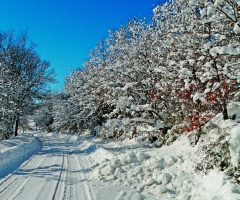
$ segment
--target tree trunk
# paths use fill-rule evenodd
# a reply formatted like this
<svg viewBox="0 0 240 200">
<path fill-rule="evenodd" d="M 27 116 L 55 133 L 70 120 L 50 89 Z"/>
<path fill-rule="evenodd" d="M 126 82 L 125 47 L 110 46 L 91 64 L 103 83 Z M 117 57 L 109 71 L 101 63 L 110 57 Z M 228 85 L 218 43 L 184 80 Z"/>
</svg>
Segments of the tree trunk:
<svg viewBox="0 0 240 200">
<path fill-rule="evenodd" d="M 19 121 L 19 117 L 17 117 L 15 124 L 15 135 L 14 133 L 15 137 L 18 135 L 18 131 Z"/>
<path fill-rule="evenodd" d="M 225 120 L 229 119 L 228 114 L 226 101 L 224 99 L 223 104 L 223 112 L 222 110 L 223 116 L 224 121 Z"/>
<path fill-rule="evenodd" d="M 199 129 L 196 134 L 195 146 L 196 144 L 197 146 L 197 142 L 198 143 L 200 138 L 202 134 L 202 128 L 201 127 L 203 126 L 200 125 Z"/>
</svg>

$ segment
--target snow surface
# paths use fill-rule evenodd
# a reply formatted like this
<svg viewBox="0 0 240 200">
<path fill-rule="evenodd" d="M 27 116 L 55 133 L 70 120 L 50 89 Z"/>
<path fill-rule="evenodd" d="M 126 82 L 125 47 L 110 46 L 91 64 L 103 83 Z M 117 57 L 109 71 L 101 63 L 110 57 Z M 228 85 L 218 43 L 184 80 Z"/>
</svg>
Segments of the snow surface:
<svg viewBox="0 0 240 200">
<path fill-rule="evenodd" d="M 197 153 L 197 148 L 190 146 L 187 138 L 183 137 L 172 145 L 163 147 L 161 149 L 153 148 L 151 149 L 140 147 L 132 149 L 131 145 L 123 147 L 112 142 L 112 146 L 106 143 L 107 148 L 113 149 L 113 154 L 112 158 L 103 156 L 100 164 L 94 171 L 93 176 L 97 179 L 105 181 L 109 181 L 115 184 L 130 187 L 139 191 L 147 197 L 147 199 L 171 199 L 184 200 L 188 199 L 199 200 L 213 200 L 211 199 L 220 200 L 228 199 L 235 200 L 240 199 L 240 187 L 228 180 L 225 174 L 216 169 L 212 170 L 208 175 L 202 175 L 198 174 L 194 171 L 195 161 L 198 160 Z M 118 151 L 114 151 L 114 149 L 118 149 Z"/>
<path fill-rule="evenodd" d="M 129 188 L 117 186 L 89 178 L 89 174 L 96 166 L 95 159 L 90 156 L 95 154 L 97 148 L 100 154 L 98 156 L 102 154 L 107 155 L 106 151 L 98 147 L 96 143 L 92 143 L 80 138 L 77 136 L 62 134 L 38 134 L 36 135 L 42 142 L 42 148 L 34 155 L 24 162 L 22 164 L 17 170 L 0 179 L 0 200 L 43 200 L 54 199 L 59 200 L 63 199 L 80 200 L 101 200 L 106 199 L 121 200 L 134 199 L 139 200 L 146 199 L 142 194 L 135 190 Z M 13 151 L 9 150 L 8 144 L 10 145 L 13 140 L 9 140 L 3 143 L 1 141 L 0 146 L 1 152 L 9 152 L 8 155 L 13 160 L 18 158 Z M 25 135 L 18 137 L 19 143 L 18 150 L 27 152 L 24 149 L 24 145 L 20 145 L 28 140 L 29 144 L 32 143 Z M 5 164 L 0 162 L 1 169 L 6 169 Z M 31 145 L 27 146 L 33 151 L 35 147 Z"/>
<path fill-rule="evenodd" d="M 33 136 L 22 135 L 14 139 L 1 142 L 0 147 L 1 154 L 8 152 L 8 157 L 14 160 L 18 158 L 12 150 L 12 148 L 18 149 L 19 152 L 26 152 L 25 146 L 29 146 L 29 152 L 36 152 L 36 147 L 30 144 L 35 142 L 38 152 L 25 162 L 16 170 L 0 180 L 0 199 L 6 200 L 15 199 L 19 200 L 50 199 L 69 199 L 73 200 L 78 199 L 96 199 L 103 200 L 107 199 L 124 200 L 128 199 L 135 200 L 146 199 L 153 200 L 157 199 L 164 200 L 172 199 L 181 200 L 224 200 L 228 199 L 235 200 L 240 200 L 240 188 L 222 172 L 215 169 L 209 172 L 208 175 L 197 174 L 194 170 L 195 163 L 198 159 L 197 148 L 190 145 L 187 137 L 183 136 L 169 146 L 164 146 L 161 148 L 149 148 L 133 140 L 121 142 L 104 142 L 96 138 L 92 138 L 88 135 L 80 137 L 75 135 L 57 134 L 55 133 L 49 134 L 40 133 Z M 232 136 L 238 135 L 239 127 L 234 125 L 235 123 L 228 121 L 225 126 L 232 126 Z M 0 169 L 6 168 L 4 163 L 0 162 Z M 43 148 L 39 149 L 41 143 Z"/>
<path fill-rule="evenodd" d="M 233 127 L 230 133 L 230 137 L 231 137 L 230 141 L 230 145 L 229 149 L 230 147 L 231 162 L 234 167 L 238 167 L 238 166 L 240 159 L 240 144 L 239 146 L 240 142 L 240 124 L 237 124 L 237 125 Z"/>
<path fill-rule="evenodd" d="M 33 134 L 24 134 L 20 136 L 18 136 L 10 140 L 5 140 L 0 142 L 0 177 L 2 177 L 12 170 L 16 169 L 18 167 L 22 164 L 22 162 L 26 160 L 35 153 L 41 149 L 42 144 L 40 140 L 32 135 Z"/>
</svg>

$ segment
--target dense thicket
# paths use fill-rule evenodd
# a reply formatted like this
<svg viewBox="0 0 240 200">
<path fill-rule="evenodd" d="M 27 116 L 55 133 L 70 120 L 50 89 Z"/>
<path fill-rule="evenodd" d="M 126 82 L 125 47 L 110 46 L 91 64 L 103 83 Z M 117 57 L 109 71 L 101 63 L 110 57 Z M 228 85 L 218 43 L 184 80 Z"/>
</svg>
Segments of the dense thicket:
<svg viewBox="0 0 240 200">
<path fill-rule="evenodd" d="M 180 134 L 184 132 L 193 132 L 194 141 L 197 142 L 202 132 L 202 126 L 218 113 L 222 111 L 224 119 L 228 119 L 227 106 L 228 102 L 234 98 L 238 89 L 240 75 L 239 66 L 240 48 L 239 44 L 240 28 L 239 19 L 240 3 L 236 0 L 201 0 L 197 1 L 175 0 L 155 8 L 151 24 L 139 19 L 130 20 L 125 26 L 121 26 L 118 30 L 111 31 L 108 38 L 100 41 L 91 52 L 88 59 L 84 65 L 84 69 L 73 71 L 71 76 L 67 78 L 63 96 L 57 100 L 53 108 L 54 121 L 52 125 L 55 129 L 75 132 L 84 129 L 89 129 L 94 134 L 98 134 L 105 138 L 120 138 L 142 136 L 152 140 L 161 138 L 162 143 L 168 139 L 168 130 L 174 134 Z"/>
<path fill-rule="evenodd" d="M 89 58 L 84 64 L 83 68 L 75 71 L 66 80 L 65 87 L 61 94 L 54 95 L 44 106 L 42 119 L 48 119 L 43 127 L 50 130 L 77 132 L 84 130 L 90 130 L 93 134 L 97 134 L 104 138 L 144 137 L 152 141 L 158 139 L 162 143 L 172 140 L 178 134 L 191 131 L 193 140 L 196 144 L 202 132 L 202 127 L 218 113 L 222 111 L 224 119 L 228 119 L 227 106 L 229 102 L 235 98 L 238 88 L 240 75 L 239 62 L 240 49 L 239 42 L 240 31 L 239 16 L 240 8 L 239 1 L 233 0 L 201 0 L 197 1 L 175 0 L 155 8 L 151 23 L 138 19 L 130 20 L 125 26 L 121 26 L 118 30 L 110 31 L 108 39 L 101 39 L 90 53 Z M 46 111 L 48 117 L 43 117 Z"/>
<path fill-rule="evenodd" d="M 23 123 L 25 116 L 30 113 L 35 107 L 37 103 L 37 100 L 43 99 L 46 93 L 46 83 L 55 81 L 53 80 L 54 71 L 49 69 L 50 64 L 46 61 L 42 61 L 35 50 L 35 45 L 30 42 L 26 33 L 21 33 L 17 35 L 12 32 L 5 33 L 1 32 L 0 35 L 0 140 L 11 137 L 13 130 L 16 137 L 20 120 L 21 118 Z"/>
</svg>

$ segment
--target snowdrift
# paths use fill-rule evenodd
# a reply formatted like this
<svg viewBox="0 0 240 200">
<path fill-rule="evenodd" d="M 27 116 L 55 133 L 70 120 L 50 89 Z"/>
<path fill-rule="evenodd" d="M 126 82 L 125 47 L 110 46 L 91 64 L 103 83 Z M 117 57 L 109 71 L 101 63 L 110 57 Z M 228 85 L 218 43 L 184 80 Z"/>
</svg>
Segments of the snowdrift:
<svg viewBox="0 0 240 200">
<path fill-rule="evenodd" d="M 32 155 L 39 151 L 41 149 L 42 145 L 41 141 L 37 138 L 35 137 L 31 134 L 23 134 L 9 140 L 5 140 L 0 142 L 0 177 L 2 177 L 6 175 L 17 168 L 26 160 Z"/>
<path fill-rule="evenodd" d="M 238 167 L 240 160 L 240 126 L 239 109 L 234 105 L 232 110 L 228 112 L 237 116 L 235 120 L 224 120 L 221 113 L 214 117 L 204 129 L 207 132 L 201 136 L 197 145 L 193 145 L 188 135 L 182 135 L 174 142 L 168 146 L 163 146 L 160 148 L 146 148 L 140 145 L 138 148 L 125 147 L 127 143 L 136 143 L 133 141 L 123 141 L 124 145 L 115 142 L 104 144 L 107 149 L 122 149 L 116 153 L 114 150 L 112 156 L 102 156 L 102 159 L 92 174 L 93 178 L 119 185 L 130 187 L 144 194 L 149 198 L 154 199 L 199 200 L 223 200 L 227 199 L 236 200 L 240 200 L 240 188 L 236 181 L 229 176 L 227 168 L 222 171 L 216 167 L 221 160 L 228 161 L 229 168 L 234 167 Z M 228 144 L 225 149 L 221 148 L 224 141 Z M 205 171 L 197 170 L 200 165 L 204 167 Z M 219 153 L 220 157 L 215 157 Z"/>
<path fill-rule="evenodd" d="M 240 199 L 240 187 L 225 175 L 227 174 L 216 169 L 211 170 L 207 175 L 199 174 L 195 172 L 194 168 L 197 157 L 196 152 L 197 148 L 189 146 L 184 138 L 181 140 L 177 141 L 173 144 L 159 149 L 154 148 L 152 149 L 141 148 L 133 150 L 127 150 L 127 152 L 118 152 L 118 154 L 111 157 L 106 157 L 95 169 L 92 175 L 93 178 L 134 189 L 140 192 L 150 199 L 201 200 L 213 200 L 211 199 L 222 200 L 227 199 L 236 200 Z"/>
</svg>

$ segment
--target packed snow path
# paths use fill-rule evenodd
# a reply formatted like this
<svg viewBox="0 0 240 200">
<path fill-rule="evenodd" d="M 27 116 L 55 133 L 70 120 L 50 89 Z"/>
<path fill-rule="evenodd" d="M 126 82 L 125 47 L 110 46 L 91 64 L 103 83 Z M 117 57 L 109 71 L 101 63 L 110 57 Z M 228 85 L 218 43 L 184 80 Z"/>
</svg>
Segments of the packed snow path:
<svg viewBox="0 0 240 200">
<path fill-rule="evenodd" d="M 0 199 L 3 200 L 44 200 L 58 200 L 62 199 L 67 200 L 91 200 L 114 199 L 118 200 L 123 199 L 145 199 L 142 195 L 133 190 L 110 185 L 106 183 L 90 179 L 87 175 L 88 171 L 93 170 L 94 166 L 91 165 L 88 154 L 96 150 L 96 145 L 87 145 L 78 140 L 79 141 L 70 140 L 70 137 L 64 137 L 54 134 L 46 136 L 42 135 L 39 138 L 43 144 L 42 150 L 23 163 L 17 170 L 0 180 Z"/>
</svg>

